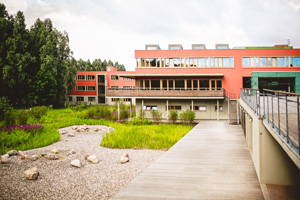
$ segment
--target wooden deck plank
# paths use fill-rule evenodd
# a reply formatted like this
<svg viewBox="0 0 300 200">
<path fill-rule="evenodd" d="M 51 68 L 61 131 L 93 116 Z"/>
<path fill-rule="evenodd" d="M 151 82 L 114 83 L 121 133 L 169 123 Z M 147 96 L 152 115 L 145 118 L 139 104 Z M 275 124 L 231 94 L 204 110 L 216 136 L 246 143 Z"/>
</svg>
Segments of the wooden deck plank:
<svg viewBox="0 0 300 200">
<path fill-rule="evenodd" d="M 164 154 L 148 168 L 138 176 L 126 187 L 117 194 L 113 199 L 147 199 L 208 199 L 263 199 L 262 193 L 253 164 L 241 127 L 237 126 L 228 125 L 226 121 L 202 121 L 195 127 L 184 137 L 168 151 Z"/>
</svg>

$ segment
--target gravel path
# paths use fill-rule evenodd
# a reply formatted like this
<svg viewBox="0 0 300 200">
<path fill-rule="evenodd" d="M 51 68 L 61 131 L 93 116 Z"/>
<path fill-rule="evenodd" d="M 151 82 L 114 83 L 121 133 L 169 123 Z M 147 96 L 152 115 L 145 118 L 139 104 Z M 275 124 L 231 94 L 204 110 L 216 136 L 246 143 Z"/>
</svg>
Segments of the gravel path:
<svg viewBox="0 0 300 200">
<path fill-rule="evenodd" d="M 45 147 L 24 151 L 24 155 L 31 155 L 44 153 L 48 153 L 55 148 L 59 150 L 59 160 L 48 160 L 43 157 L 36 161 L 21 160 L 20 156 L 15 156 L 11 157 L 11 163 L 7 164 L 0 164 L 0 199 L 99 199 L 108 199 L 117 194 L 120 189 L 126 185 L 160 156 L 164 153 L 164 151 L 150 150 L 116 149 L 112 149 L 104 148 L 99 145 L 103 135 L 107 133 L 109 127 L 97 125 L 98 126 L 89 126 L 89 132 L 75 132 L 70 126 L 64 129 L 75 134 L 75 137 L 68 137 L 67 134 L 62 135 L 60 141 Z M 37 167 L 40 175 L 36 181 L 28 180 L 24 177 L 24 171 L 33 167 Z M 101 161 L 97 164 L 90 163 L 84 159 L 84 155 L 88 153 L 96 155 Z M 123 164 L 118 163 L 124 153 L 129 153 L 130 162 Z M 70 165 L 70 162 L 75 159 L 79 159 L 83 166 L 80 168 L 76 168 Z M 76 154 L 66 155 L 72 149 L 76 151 Z M 103 129 L 101 131 L 94 132 L 95 128 Z"/>
</svg>

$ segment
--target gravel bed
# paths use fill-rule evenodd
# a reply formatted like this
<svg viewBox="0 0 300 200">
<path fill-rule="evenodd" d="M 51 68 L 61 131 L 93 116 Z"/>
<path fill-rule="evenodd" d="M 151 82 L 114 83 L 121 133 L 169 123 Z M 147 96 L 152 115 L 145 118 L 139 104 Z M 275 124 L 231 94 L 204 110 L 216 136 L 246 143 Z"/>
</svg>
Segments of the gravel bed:
<svg viewBox="0 0 300 200">
<path fill-rule="evenodd" d="M 21 156 L 14 156 L 10 157 L 11 161 L 9 164 L 0 164 L 0 199 L 99 199 L 109 199 L 115 195 L 135 177 L 139 174 L 164 153 L 164 151 L 150 150 L 118 149 L 110 149 L 101 147 L 100 142 L 102 138 L 109 130 L 106 126 L 97 125 L 95 126 L 89 126 L 89 132 L 77 132 L 70 127 L 64 128 L 67 131 L 75 134 L 75 137 L 68 137 L 67 134 L 61 135 L 60 141 L 45 147 L 22 152 L 26 155 L 33 155 L 37 154 L 48 153 L 55 148 L 59 150 L 59 160 L 48 160 L 42 157 L 36 161 L 21 160 Z M 24 176 L 24 171 L 36 166 L 39 172 L 39 176 L 37 180 L 27 180 Z M 98 164 L 93 164 L 84 159 L 84 155 L 88 153 L 96 155 L 100 161 Z M 130 160 L 128 163 L 120 164 L 119 160 L 124 153 L 128 153 Z M 75 159 L 79 159 L 83 166 L 79 168 L 72 167 L 70 162 Z M 67 155 L 68 152 L 73 149 L 77 152 L 75 154 Z M 95 128 L 103 129 L 101 131 L 94 132 Z"/>
</svg>

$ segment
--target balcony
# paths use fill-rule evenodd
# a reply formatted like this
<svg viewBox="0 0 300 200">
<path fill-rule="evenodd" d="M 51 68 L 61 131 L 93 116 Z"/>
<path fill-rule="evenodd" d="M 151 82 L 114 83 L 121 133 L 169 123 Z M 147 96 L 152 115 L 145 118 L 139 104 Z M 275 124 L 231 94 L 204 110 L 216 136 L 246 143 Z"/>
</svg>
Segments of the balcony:
<svg viewBox="0 0 300 200">
<path fill-rule="evenodd" d="M 188 89 L 182 88 L 176 88 L 171 90 L 157 88 L 145 89 L 133 89 L 129 90 L 119 89 L 115 89 L 107 88 L 107 92 L 106 93 L 107 97 L 199 97 L 208 98 L 213 97 L 220 98 L 224 97 L 224 89 L 222 88 L 217 88 L 213 90 L 209 90 L 209 88 L 202 88 L 199 90 L 194 90 L 187 88 Z"/>
</svg>

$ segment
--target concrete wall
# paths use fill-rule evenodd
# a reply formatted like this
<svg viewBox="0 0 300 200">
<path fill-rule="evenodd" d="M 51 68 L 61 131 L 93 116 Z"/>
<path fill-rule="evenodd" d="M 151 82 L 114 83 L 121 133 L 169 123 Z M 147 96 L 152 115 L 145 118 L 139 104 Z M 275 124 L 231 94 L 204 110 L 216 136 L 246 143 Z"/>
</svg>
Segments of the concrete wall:
<svg viewBox="0 0 300 200">
<path fill-rule="evenodd" d="M 66 100 L 67 105 L 74 105 L 82 103 L 84 103 L 84 102 L 88 104 L 89 105 L 97 105 L 98 103 L 98 98 L 97 96 L 89 95 L 91 96 L 77 95 L 68 95 L 67 98 L 67 102 Z M 88 97 L 95 97 L 95 101 L 94 102 L 90 102 L 88 101 Z M 84 101 L 82 102 L 77 102 L 77 97 L 83 97 L 84 99 Z M 69 97 L 72 97 L 72 101 L 69 101 Z"/>
<path fill-rule="evenodd" d="M 217 119 L 217 111 L 215 111 L 215 106 L 217 106 L 217 100 L 193 100 L 193 105 L 196 106 L 206 106 L 206 112 L 199 111 L 195 111 L 196 117 L 196 119 Z M 154 105 L 158 107 L 158 111 L 162 113 L 162 118 L 166 120 L 168 116 L 166 108 L 167 104 L 167 100 L 163 99 L 144 99 L 144 106 L 148 105 L 152 106 Z M 177 111 L 179 116 L 183 111 L 189 110 L 192 104 L 192 100 L 178 99 L 179 100 L 173 99 L 169 100 L 168 101 L 168 105 L 171 106 L 181 106 L 181 110 Z M 228 119 L 228 101 L 226 100 L 219 100 L 219 106 L 223 106 L 223 111 L 219 111 L 219 119 Z M 142 102 L 141 98 L 136 100 L 136 106 L 137 114 L 138 116 L 142 107 Z M 151 111 L 145 111 L 145 117 L 150 118 L 148 119 L 152 118 L 151 113 Z"/>
<path fill-rule="evenodd" d="M 267 126 L 263 121 L 263 119 L 259 119 L 256 115 L 245 102 L 241 99 L 240 104 L 241 106 L 247 114 L 245 114 L 246 137 L 252 157 L 257 174 L 261 184 L 291 185 L 300 185 L 300 160 L 294 154 L 281 140 L 272 129 Z"/>
</svg>

